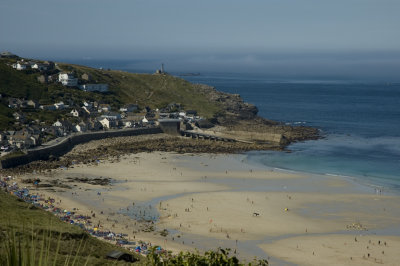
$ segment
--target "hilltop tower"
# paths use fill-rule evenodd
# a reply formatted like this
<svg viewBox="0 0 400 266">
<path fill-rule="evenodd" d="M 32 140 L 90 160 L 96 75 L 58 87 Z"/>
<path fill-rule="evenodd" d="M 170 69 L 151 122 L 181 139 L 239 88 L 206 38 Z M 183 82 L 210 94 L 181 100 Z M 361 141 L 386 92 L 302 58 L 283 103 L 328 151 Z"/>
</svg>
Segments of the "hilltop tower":
<svg viewBox="0 0 400 266">
<path fill-rule="evenodd" d="M 164 70 L 164 63 L 161 64 L 161 69 L 158 69 L 156 70 L 156 74 L 166 74 L 166 72 Z"/>
</svg>

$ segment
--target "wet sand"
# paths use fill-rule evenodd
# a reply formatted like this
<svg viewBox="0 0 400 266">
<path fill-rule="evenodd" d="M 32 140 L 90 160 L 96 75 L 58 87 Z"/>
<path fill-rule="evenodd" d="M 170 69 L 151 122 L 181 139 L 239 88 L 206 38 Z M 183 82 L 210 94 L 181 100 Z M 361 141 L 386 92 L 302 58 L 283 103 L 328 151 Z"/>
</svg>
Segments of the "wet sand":
<svg viewBox="0 0 400 266">
<path fill-rule="evenodd" d="M 249 164 L 244 155 L 181 155 L 170 153 L 153 152 L 123 156 L 118 162 L 102 161 L 97 166 L 77 165 L 66 170 L 60 169 L 39 177 L 43 180 L 59 179 L 62 183 L 70 185 L 72 189 L 55 188 L 55 192 L 41 189 L 41 193 L 55 197 L 59 205 L 65 208 L 77 208 L 84 214 L 96 212 L 95 221 L 105 229 L 127 233 L 131 239 L 148 241 L 174 251 L 199 249 L 203 250 L 229 246 L 240 257 L 250 260 L 254 255 L 264 258 L 270 257 L 271 264 L 291 263 L 305 265 L 363 265 L 367 263 L 381 263 L 394 266 L 400 259 L 400 255 L 394 251 L 400 244 L 400 208 L 398 204 L 400 196 L 377 194 L 375 190 L 340 177 L 310 175 L 279 171 Z M 108 186 L 93 185 L 68 181 L 67 177 L 110 178 L 114 181 Z M 165 237 L 161 236 L 158 232 L 166 228 L 170 233 Z"/>
</svg>

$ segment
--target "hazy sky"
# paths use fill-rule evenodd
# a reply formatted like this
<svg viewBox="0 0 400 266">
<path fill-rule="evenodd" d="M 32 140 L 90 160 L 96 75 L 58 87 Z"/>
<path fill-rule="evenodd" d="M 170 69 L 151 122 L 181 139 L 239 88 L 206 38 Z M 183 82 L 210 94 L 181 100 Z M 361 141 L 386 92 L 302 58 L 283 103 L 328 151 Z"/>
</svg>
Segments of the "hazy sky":
<svg viewBox="0 0 400 266">
<path fill-rule="evenodd" d="M 54 59 L 128 59 L 158 61 L 164 61 L 172 68 L 181 69 L 187 67 L 191 70 L 201 70 L 209 66 L 214 69 L 241 70 L 268 68 L 272 70 L 291 66 L 294 70 L 299 67 L 320 69 L 319 65 L 324 65 L 327 71 L 345 66 L 351 69 L 358 67 L 371 71 L 377 66 L 377 70 L 381 70 L 396 72 L 400 65 L 400 0 L 212 0 L 63 0 L 0 0 L 0 50 L 9 50 L 21 56 Z"/>
</svg>

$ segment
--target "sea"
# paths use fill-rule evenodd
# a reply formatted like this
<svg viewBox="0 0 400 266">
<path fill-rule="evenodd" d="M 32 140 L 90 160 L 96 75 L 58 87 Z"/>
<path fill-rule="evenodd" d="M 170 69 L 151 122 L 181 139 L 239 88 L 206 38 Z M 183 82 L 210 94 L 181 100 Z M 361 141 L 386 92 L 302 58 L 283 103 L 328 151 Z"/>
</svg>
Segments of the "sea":
<svg viewBox="0 0 400 266">
<path fill-rule="evenodd" d="M 322 139 L 294 143 L 289 146 L 286 152 L 264 151 L 253 151 L 246 154 L 249 162 L 260 164 L 273 168 L 324 175 L 342 176 L 371 187 L 400 195 L 400 82 L 392 82 L 351 79 L 313 78 L 276 78 L 261 74 L 215 73 L 201 73 L 194 75 L 186 75 L 170 72 L 174 75 L 192 82 L 210 85 L 221 91 L 231 93 L 240 94 L 244 101 L 254 104 L 258 107 L 260 116 L 294 126 L 307 126 L 319 128 Z M 117 63 L 97 62 L 90 64 L 89 60 L 81 64 L 97 67 L 111 68 L 138 73 L 151 73 L 151 71 L 134 69 Z"/>
<path fill-rule="evenodd" d="M 260 116 L 295 126 L 311 126 L 319 129 L 322 139 L 293 143 L 288 148 L 288 152 L 256 151 L 248 153 L 248 161 L 260 163 L 270 167 L 288 170 L 325 175 L 341 176 L 354 179 L 363 184 L 397 194 L 400 193 L 400 83 L 389 83 L 382 81 L 343 80 L 321 79 L 275 79 L 261 75 L 247 74 L 208 73 L 195 76 L 183 76 L 189 82 L 207 84 L 215 87 L 221 91 L 240 94 L 244 101 L 254 104 L 258 107 Z"/>
</svg>

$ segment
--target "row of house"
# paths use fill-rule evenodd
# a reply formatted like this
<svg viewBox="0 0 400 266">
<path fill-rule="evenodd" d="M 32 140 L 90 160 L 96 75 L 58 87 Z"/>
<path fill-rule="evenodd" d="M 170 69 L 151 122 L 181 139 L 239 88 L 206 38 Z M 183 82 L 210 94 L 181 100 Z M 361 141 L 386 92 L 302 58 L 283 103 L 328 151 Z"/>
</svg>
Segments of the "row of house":
<svg viewBox="0 0 400 266">
<path fill-rule="evenodd" d="M 58 81 L 64 86 L 69 87 L 77 87 L 83 91 L 94 92 L 107 92 L 109 89 L 108 84 L 90 83 L 86 83 L 91 80 L 91 76 L 85 73 L 81 77 L 81 81 L 85 84 L 80 84 L 79 79 L 72 73 L 67 73 L 63 72 L 56 75 L 46 75 L 50 73 L 48 72 L 42 74 L 37 78 L 38 82 L 45 84 Z M 37 61 L 24 61 L 23 59 L 11 65 L 14 69 L 19 70 L 25 70 L 29 69 L 41 71 L 41 72 L 55 69 L 55 64 L 50 61 L 41 62 Z"/>
<path fill-rule="evenodd" d="M 36 109 L 38 108 L 44 110 L 61 110 L 69 108 L 69 105 L 64 104 L 64 102 L 62 101 L 53 104 L 47 105 L 39 105 L 38 101 L 32 100 L 28 100 L 17 98 L 9 97 L 8 100 L 8 107 L 14 109 L 18 109 L 31 108 Z"/>
<path fill-rule="evenodd" d="M 114 112 L 103 112 L 100 116 L 94 117 L 81 117 L 80 121 L 76 123 L 72 123 L 67 120 L 58 120 L 50 126 L 29 125 L 18 131 L 0 132 L 0 143 L 5 150 L 8 147 L 21 149 L 34 147 L 41 144 L 44 139 L 66 136 L 74 132 L 100 131 L 101 130 L 142 127 L 157 124 L 158 119 L 174 117 L 175 114 L 161 114 L 157 117 L 150 113 L 130 113 L 122 114 Z M 14 117 L 18 120 L 22 121 L 24 118 L 23 114 L 15 112 Z M 70 111 L 72 116 L 80 117 L 78 110 L 76 108 Z M 182 122 L 186 122 L 187 116 L 178 116 Z"/>
<path fill-rule="evenodd" d="M 43 110 L 49 110 L 53 111 L 58 110 L 63 110 L 70 107 L 68 106 L 70 105 L 65 105 L 63 101 L 60 101 L 60 102 L 48 105 L 40 105 L 39 108 Z"/>
<path fill-rule="evenodd" d="M 18 108 L 38 108 L 39 105 L 37 101 L 33 100 L 28 100 L 16 98 L 9 97 L 8 100 L 8 107 L 11 108 L 15 109 Z"/>
<path fill-rule="evenodd" d="M 102 92 L 107 92 L 108 90 L 108 84 L 82 84 L 78 85 L 79 83 L 79 79 L 72 73 L 60 73 L 58 77 L 58 81 L 63 85 L 69 87 L 77 87 L 82 90 L 84 91 L 95 92 L 93 91 Z M 87 74 L 83 74 L 82 76 L 84 80 L 90 80 L 90 76 Z"/>
<path fill-rule="evenodd" d="M 1 151 L 5 151 L 11 147 L 14 148 L 28 148 L 36 146 L 41 144 L 41 140 L 42 130 L 39 126 L 31 126 L 22 129 L 18 131 L 10 131 L 0 132 L 0 137 Z"/>
<path fill-rule="evenodd" d="M 53 62 L 49 61 L 42 62 L 34 61 L 24 61 L 22 58 L 22 60 L 15 62 L 17 63 L 12 64 L 12 67 L 17 70 L 23 70 L 32 69 L 41 71 L 45 71 L 49 70 L 54 69 L 55 65 Z"/>
</svg>

